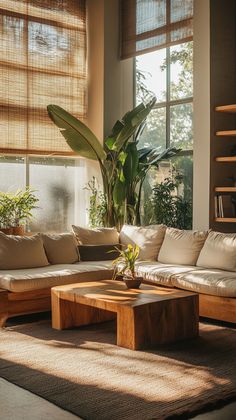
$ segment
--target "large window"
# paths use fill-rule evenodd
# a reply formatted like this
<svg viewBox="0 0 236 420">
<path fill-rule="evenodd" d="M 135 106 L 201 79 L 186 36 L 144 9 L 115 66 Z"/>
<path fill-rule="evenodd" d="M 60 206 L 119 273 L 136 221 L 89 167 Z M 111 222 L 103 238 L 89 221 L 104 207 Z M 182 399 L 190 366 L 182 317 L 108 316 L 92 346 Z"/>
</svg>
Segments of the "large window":
<svg viewBox="0 0 236 420">
<path fill-rule="evenodd" d="M 14 192 L 29 186 L 34 189 L 39 200 L 39 208 L 34 211 L 34 218 L 30 226 L 32 231 L 61 231 L 70 229 L 72 223 L 85 224 L 85 208 L 86 204 L 84 188 L 87 173 L 84 160 L 76 158 L 58 130 L 47 115 L 47 104 L 57 104 L 81 119 L 86 120 L 87 110 L 86 28 L 86 0 L 0 0 L 0 126 L 1 130 L 0 151 L 0 191 L 9 191 Z"/>
<path fill-rule="evenodd" d="M 192 70 L 193 60 L 193 42 L 187 42 L 162 49 L 136 57 L 136 102 L 144 101 L 148 95 L 153 94 L 157 97 L 157 102 L 154 108 L 148 117 L 146 127 L 140 139 L 139 147 L 146 146 L 157 147 L 161 151 L 171 146 L 181 149 L 181 153 L 169 162 L 164 162 L 160 165 L 159 170 L 150 174 L 149 181 L 150 187 L 149 194 L 153 185 L 157 182 L 162 182 L 165 178 L 177 173 L 181 175 L 183 179 L 182 186 L 178 192 L 187 200 L 192 201 L 192 160 L 193 138 L 192 122 L 193 80 L 193 74 Z"/>
</svg>

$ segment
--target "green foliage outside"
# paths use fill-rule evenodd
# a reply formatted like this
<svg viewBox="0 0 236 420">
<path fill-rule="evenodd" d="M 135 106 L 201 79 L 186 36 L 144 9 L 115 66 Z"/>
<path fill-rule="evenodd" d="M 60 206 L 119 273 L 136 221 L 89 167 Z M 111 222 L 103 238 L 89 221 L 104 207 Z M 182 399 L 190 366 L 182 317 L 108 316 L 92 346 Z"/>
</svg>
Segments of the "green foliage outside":
<svg viewBox="0 0 236 420">
<path fill-rule="evenodd" d="M 191 202 L 186 200 L 181 196 L 176 195 L 176 192 L 182 182 L 182 177 L 179 175 L 174 176 L 176 177 L 167 178 L 162 182 L 156 185 L 152 190 L 151 203 L 152 218 L 151 222 L 158 224 L 162 223 L 170 227 L 173 227 L 181 229 L 192 229 L 192 207 Z"/>
<path fill-rule="evenodd" d="M 161 182 L 159 191 L 157 183 L 161 178 L 156 171 L 151 171 L 144 184 L 143 189 L 142 204 L 143 208 L 142 215 L 142 224 L 149 224 L 153 222 L 166 223 L 172 226 L 191 228 L 192 188 L 192 155 L 180 154 L 171 160 L 172 172 L 181 174 L 177 189 L 175 176 Z M 171 73 L 174 66 L 178 66 L 178 78 L 170 83 L 170 100 L 173 101 L 185 98 L 191 98 L 193 93 L 193 74 L 192 70 L 193 58 L 193 46 L 191 42 L 176 46 L 170 48 L 170 63 Z M 183 150 L 192 150 L 193 141 L 192 128 L 192 102 L 170 106 L 170 146 L 180 147 Z M 166 91 L 160 92 L 160 104 L 153 109 L 147 118 L 146 126 L 140 139 L 140 143 L 146 147 L 150 146 L 154 146 L 162 150 L 166 148 L 166 109 L 165 105 L 166 97 Z M 137 61 L 136 93 L 138 102 L 146 95 L 150 93 L 150 85 L 145 85 L 147 76 L 146 72 L 142 72 L 142 63 L 139 68 L 139 61 Z M 167 59 L 165 59 L 160 67 L 161 71 L 165 71 L 167 67 Z M 174 185 L 167 200 L 167 191 L 171 186 L 171 181 Z M 157 205 L 157 199 L 160 199 L 160 206 Z M 163 200 L 161 198 L 161 193 L 165 194 Z M 181 212 L 185 213 L 181 221 Z M 155 206 L 155 220 L 153 216 L 154 208 Z M 160 217 L 156 214 L 160 210 Z M 180 196 L 174 198 L 177 193 Z M 165 203 L 166 211 L 163 207 Z"/>
</svg>

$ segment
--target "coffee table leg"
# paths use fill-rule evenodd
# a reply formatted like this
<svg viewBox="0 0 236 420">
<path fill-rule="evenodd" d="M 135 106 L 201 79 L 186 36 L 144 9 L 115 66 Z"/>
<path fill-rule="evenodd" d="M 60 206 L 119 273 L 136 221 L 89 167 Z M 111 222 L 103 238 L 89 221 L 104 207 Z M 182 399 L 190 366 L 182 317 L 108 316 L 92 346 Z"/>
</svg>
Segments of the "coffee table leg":
<svg viewBox="0 0 236 420">
<path fill-rule="evenodd" d="M 196 337 L 198 334 L 198 296 L 196 295 L 180 299 L 173 299 L 160 302 L 137 306 L 132 307 L 124 306 L 120 308 L 117 314 L 117 345 L 134 350 L 146 348 Z"/>
<path fill-rule="evenodd" d="M 116 315 L 114 313 L 97 308 L 62 299 L 58 296 L 56 292 L 52 292 L 52 328 L 60 330 L 80 326 L 98 323 L 107 321 L 115 319 Z"/>
</svg>

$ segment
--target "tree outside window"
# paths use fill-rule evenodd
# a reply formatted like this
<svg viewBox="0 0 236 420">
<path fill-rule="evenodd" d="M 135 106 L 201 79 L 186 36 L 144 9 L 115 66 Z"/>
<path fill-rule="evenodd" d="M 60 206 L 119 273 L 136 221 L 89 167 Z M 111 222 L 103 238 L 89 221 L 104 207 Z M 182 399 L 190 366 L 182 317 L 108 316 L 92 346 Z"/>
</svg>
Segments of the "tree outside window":
<svg viewBox="0 0 236 420">
<path fill-rule="evenodd" d="M 138 103 L 145 100 L 150 94 L 157 96 L 157 102 L 155 107 L 150 114 L 147 120 L 146 126 L 140 139 L 140 146 L 153 146 L 158 147 L 161 151 L 170 146 L 174 146 L 182 149 L 182 153 L 168 162 L 163 162 L 158 171 L 154 171 L 150 172 L 143 197 L 147 207 L 144 212 L 144 223 L 150 223 L 148 205 L 152 188 L 157 182 L 163 182 L 165 178 L 172 177 L 179 173 L 182 177 L 182 183 L 178 183 L 177 195 L 181 195 L 186 201 L 192 201 L 192 157 L 193 141 L 192 118 L 193 86 L 193 42 L 187 42 L 181 44 L 166 48 L 142 55 L 136 58 L 136 102 Z"/>
</svg>

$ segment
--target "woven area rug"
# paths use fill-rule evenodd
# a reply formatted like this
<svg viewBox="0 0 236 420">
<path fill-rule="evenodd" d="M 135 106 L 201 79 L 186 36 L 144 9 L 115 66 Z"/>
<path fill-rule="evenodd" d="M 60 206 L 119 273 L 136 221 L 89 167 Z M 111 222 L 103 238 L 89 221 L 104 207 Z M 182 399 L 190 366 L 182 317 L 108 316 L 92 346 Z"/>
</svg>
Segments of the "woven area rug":
<svg viewBox="0 0 236 420">
<path fill-rule="evenodd" d="M 13 326 L 0 331 L 0 376 L 28 390 L 85 419 L 107 420 L 120 419 L 134 420 L 177 418 L 179 415 L 189 419 L 193 414 L 216 404 L 236 397 L 236 330 L 224 327 L 206 324 L 201 324 L 200 337 L 197 339 L 163 347 L 148 351 L 132 351 L 117 347 L 115 343 L 115 328 L 113 322 L 71 330 L 57 331 L 51 329 L 49 321 L 45 320 L 40 322 Z"/>
</svg>

